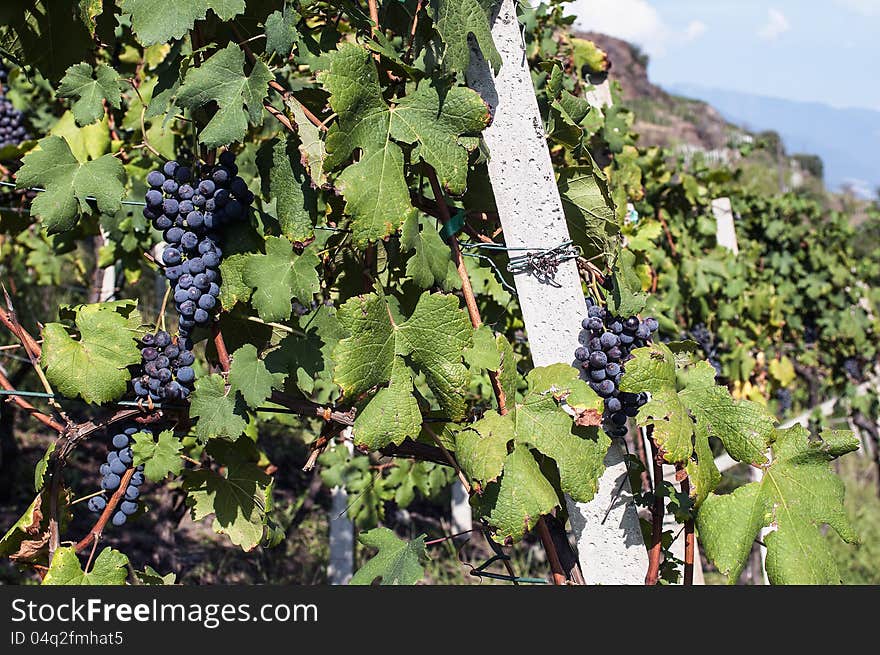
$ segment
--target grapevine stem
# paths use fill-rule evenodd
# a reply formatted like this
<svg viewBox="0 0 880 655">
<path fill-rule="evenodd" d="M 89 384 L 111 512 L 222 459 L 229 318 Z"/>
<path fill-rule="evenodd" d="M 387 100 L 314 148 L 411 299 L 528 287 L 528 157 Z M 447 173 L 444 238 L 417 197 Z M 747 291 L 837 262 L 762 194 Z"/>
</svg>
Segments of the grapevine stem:
<svg viewBox="0 0 880 655">
<path fill-rule="evenodd" d="M 82 551 L 94 542 L 96 544 L 108 522 L 111 518 L 118 504 L 121 500 L 131 479 L 136 469 L 132 467 L 125 471 L 121 479 L 119 486 L 110 498 L 101 514 L 87 536 L 77 543 L 75 547 L 76 552 Z"/>
<path fill-rule="evenodd" d="M 693 586 L 695 553 L 695 531 L 694 520 L 691 516 L 684 524 L 685 540 L 684 565 L 684 586 Z M 681 481 L 681 493 L 690 498 L 690 481 L 684 465 L 680 463 L 676 465 L 677 474 L 682 476 Z"/>
<path fill-rule="evenodd" d="M 647 430 L 652 453 L 654 489 L 654 501 L 652 509 L 652 539 L 649 551 L 649 565 L 645 580 L 645 585 L 652 586 L 658 584 L 660 563 L 662 551 L 662 526 L 664 510 L 664 503 L 661 488 L 663 481 L 663 458 L 662 453 L 658 448 L 654 439 L 652 426 L 647 426 Z"/>
<path fill-rule="evenodd" d="M 159 325 L 164 332 L 166 330 L 165 317 L 166 310 L 171 291 L 170 284 L 166 289 L 158 316 L 157 317 L 157 328 L 155 332 L 158 332 Z"/>
<path fill-rule="evenodd" d="M 448 450 L 443 444 L 438 435 L 427 425 L 423 425 L 423 429 L 430 435 L 432 439 L 442 452 L 444 456 L 449 463 L 455 470 L 460 481 L 469 495 L 473 493 L 472 487 L 460 467 L 458 463 Z"/>
</svg>

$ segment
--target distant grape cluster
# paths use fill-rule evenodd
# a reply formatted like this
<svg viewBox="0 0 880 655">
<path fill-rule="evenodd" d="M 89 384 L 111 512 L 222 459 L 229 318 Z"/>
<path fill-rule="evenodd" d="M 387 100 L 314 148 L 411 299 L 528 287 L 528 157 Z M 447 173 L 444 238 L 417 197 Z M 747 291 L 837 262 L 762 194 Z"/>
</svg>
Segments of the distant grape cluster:
<svg viewBox="0 0 880 655">
<path fill-rule="evenodd" d="M 5 95 L 5 88 L 8 77 L 8 70 L 0 62 L 0 98 L 0 148 L 12 145 L 17 145 L 31 137 L 25 125 L 23 113 L 15 108 Z"/>
<path fill-rule="evenodd" d="M 718 347 L 715 338 L 705 325 L 701 323 L 695 326 L 689 333 L 689 337 L 698 344 L 703 351 L 708 361 L 716 371 L 716 377 L 722 375 L 722 367 L 718 357 Z"/>
<path fill-rule="evenodd" d="M 106 461 L 100 468 L 102 493 L 91 498 L 88 502 L 88 507 L 93 513 L 100 514 L 106 507 L 108 500 L 108 495 L 112 495 L 119 487 L 123 476 L 133 463 L 133 455 L 130 446 L 132 435 L 140 431 L 150 433 L 150 429 L 131 426 L 113 436 L 112 441 L 113 448 L 109 450 Z M 143 465 L 139 465 L 133 474 L 125 490 L 124 495 L 117 509 L 111 519 L 113 525 L 120 526 L 124 524 L 129 516 L 135 513 L 138 507 L 137 500 L 140 494 L 139 488 L 144 483 Z"/>
<path fill-rule="evenodd" d="M 165 399 L 174 400 L 184 400 L 192 392 L 195 375 L 192 365 L 195 359 L 192 349 L 191 339 L 187 336 L 182 336 L 175 342 L 165 330 L 152 334 L 146 334 L 140 339 L 142 360 L 141 374 L 133 378 L 132 385 L 136 396 L 140 399 L 159 402 Z"/>
<path fill-rule="evenodd" d="M 864 378 L 863 367 L 857 358 L 849 357 L 844 360 L 843 364 L 843 368 L 845 372 L 850 378 L 856 382 L 861 382 Z"/>
<path fill-rule="evenodd" d="M 582 326 L 589 336 L 586 346 L 577 349 L 575 356 L 587 373 L 592 389 L 605 401 L 604 428 L 609 435 L 618 437 L 627 434 L 627 418 L 636 416 L 639 410 L 648 400 L 647 393 L 633 393 L 620 391 L 619 386 L 625 371 L 624 363 L 632 358 L 632 350 L 648 345 L 659 326 L 657 321 L 651 317 L 641 322 L 636 316 L 625 318 L 615 316 L 588 298 L 588 317 L 582 321 Z"/>
<path fill-rule="evenodd" d="M 150 189 L 146 192 L 144 214 L 163 235 L 168 245 L 162 256 L 165 277 L 171 282 L 175 306 L 179 315 L 179 332 L 181 337 L 188 337 L 196 326 L 208 326 L 219 305 L 221 251 L 218 230 L 223 226 L 245 218 L 255 197 L 238 173 L 234 155 L 227 151 L 220 155 L 218 165 L 202 169 L 196 180 L 191 168 L 174 161 L 165 163 L 162 169 L 150 172 L 146 179 Z"/>
<path fill-rule="evenodd" d="M 780 389 L 775 392 L 776 399 L 779 405 L 779 412 L 784 415 L 788 413 L 791 409 L 793 404 L 793 399 L 791 391 L 787 389 Z"/>
</svg>

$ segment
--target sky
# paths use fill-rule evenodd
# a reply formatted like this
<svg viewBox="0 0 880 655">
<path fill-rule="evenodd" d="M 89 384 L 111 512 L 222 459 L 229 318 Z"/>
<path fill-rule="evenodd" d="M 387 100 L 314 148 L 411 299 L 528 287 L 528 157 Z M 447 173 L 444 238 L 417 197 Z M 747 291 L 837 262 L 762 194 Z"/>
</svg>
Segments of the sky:
<svg viewBox="0 0 880 655">
<path fill-rule="evenodd" d="M 690 84 L 799 101 L 813 101 L 838 107 L 880 109 L 880 0 L 775 0 L 768 2 L 753 0 L 572 0 L 567 10 L 578 17 L 577 27 L 599 31 L 637 43 L 651 56 L 649 72 L 652 81 L 662 86 Z"/>
</svg>

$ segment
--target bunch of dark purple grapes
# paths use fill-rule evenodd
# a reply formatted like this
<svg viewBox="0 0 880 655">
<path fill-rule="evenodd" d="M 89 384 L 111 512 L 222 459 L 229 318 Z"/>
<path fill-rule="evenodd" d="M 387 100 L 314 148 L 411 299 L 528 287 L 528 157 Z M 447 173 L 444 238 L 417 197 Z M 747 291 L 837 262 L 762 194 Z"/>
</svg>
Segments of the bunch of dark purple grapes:
<svg viewBox="0 0 880 655">
<path fill-rule="evenodd" d="M 130 446 L 131 436 L 140 431 L 151 433 L 148 428 L 128 427 L 124 431 L 113 436 L 112 441 L 113 449 L 108 451 L 107 460 L 100 468 L 102 493 L 91 498 L 88 502 L 88 509 L 97 514 L 103 512 L 107 504 L 107 494 L 112 494 L 119 488 L 123 476 L 133 463 L 133 456 Z M 143 465 L 139 465 L 133 474 L 125 490 L 123 498 L 111 520 L 114 526 L 120 526 L 124 524 L 129 516 L 137 511 L 137 500 L 139 496 L 139 488 L 144 483 Z"/>
<path fill-rule="evenodd" d="M 254 196 L 238 173 L 234 155 L 228 150 L 220 155 L 218 165 L 203 168 L 195 180 L 191 168 L 174 161 L 166 162 L 161 170 L 152 171 L 146 178 L 151 189 L 146 193 L 144 214 L 163 235 L 168 246 L 163 253 L 164 274 L 171 284 L 176 308 L 179 315 L 179 331 L 181 336 L 188 336 L 197 325 L 205 326 L 210 323 L 219 303 L 221 251 L 219 233 L 222 226 L 247 218 Z"/>
<path fill-rule="evenodd" d="M 176 343 L 166 331 L 159 331 L 155 334 L 146 334 L 141 338 L 142 374 L 133 378 L 132 382 L 135 395 L 140 399 L 158 402 L 166 399 L 173 400 L 182 400 L 188 397 L 192 391 L 195 374 L 192 365 L 195 359 L 192 349 L 192 343 L 189 337 L 181 336 Z"/>
<path fill-rule="evenodd" d="M 635 316 L 625 318 L 614 316 L 604 308 L 587 299 L 588 317 L 582 321 L 582 327 L 588 334 L 587 344 L 576 351 L 575 356 L 587 373 L 592 389 L 605 401 L 604 428 L 609 435 L 617 437 L 626 435 L 627 418 L 636 416 L 639 410 L 649 399 L 646 393 L 620 392 L 619 385 L 625 372 L 624 363 L 632 358 L 632 350 L 648 345 L 659 326 L 657 320 L 650 318 L 641 321 Z"/>
<path fill-rule="evenodd" d="M 23 113 L 15 108 L 5 95 L 5 89 L 8 78 L 8 71 L 0 62 L 0 148 L 12 145 L 17 145 L 30 138 L 24 119 Z"/>
<path fill-rule="evenodd" d="M 705 325 L 700 323 L 690 331 L 688 336 L 698 344 L 703 351 L 709 363 L 716 371 L 716 378 L 722 375 L 723 370 L 718 355 L 718 346 L 715 338 Z"/>
</svg>

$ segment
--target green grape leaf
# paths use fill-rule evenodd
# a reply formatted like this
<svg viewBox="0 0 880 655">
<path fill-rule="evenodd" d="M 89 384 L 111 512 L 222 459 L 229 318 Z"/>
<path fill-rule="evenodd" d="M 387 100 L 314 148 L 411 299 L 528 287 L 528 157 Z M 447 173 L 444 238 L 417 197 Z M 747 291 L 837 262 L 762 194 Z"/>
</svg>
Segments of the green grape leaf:
<svg viewBox="0 0 880 655">
<path fill-rule="evenodd" d="M 245 0 L 121 0 L 120 7 L 123 13 L 131 15 L 132 28 L 140 43 L 146 46 L 163 43 L 182 38 L 194 27 L 196 21 L 205 19 L 209 8 L 220 18 L 228 21 L 245 10 Z"/>
<path fill-rule="evenodd" d="M 44 327 L 41 363 L 51 384 L 61 394 L 69 398 L 80 397 L 88 403 L 103 403 L 118 399 L 127 391 L 130 375 L 126 367 L 141 363 L 141 356 L 130 321 L 117 311 L 114 302 L 80 306 L 75 312 L 75 325 L 80 339 L 73 339 L 62 324 L 52 322 Z"/>
<path fill-rule="evenodd" d="M 479 492 L 490 482 L 496 481 L 501 474 L 508 454 L 508 445 L 514 438 L 514 423 L 511 416 L 502 416 L 494 412 L 487 412 L 483 418 L 468 428 L 455 434 L 455 452 L 460 468 L 471 482 L 474 489 Z"/>
<path fill-rule="evenodd" d="M 38 493 L 42 490 L 45 479 L 45 475 L 48 468 L 51 457 L 55 450 L 58 442 L 53 442 L 47 447 L 46 451 L 35 467 L 34 480 L 34 487 L 36 492 Z"/>
<path fill-rule="evenodd" d="M 413 585 L 423 579 L 425 573 L 419 559 L 427 556 L 424 534 L 408 542 L 397 537 L 390 529 L 382 527 L 371 530 L 360 535 L 359 540 L 364 546 L 378 549 L 378 553 L 364 564 L 354 575 L 350 581 L 350 585 L 371 585 L 378 577 L 383 585 Z"/>
<path fill-rule="evenodd" d="M 181 455 L 183 444 L 174 434 L 173 430 L 165 430 L 160 433 L 156 441 L 151 433 L 139 432 L 132 436 L 134 442 L 131 446 L 134 466 L 143 464 L 145 477 L 154 482 L 159 482 L 165 479 L 168 475 L 178 476 L 183 468 L 183 462 Z"/>
<path fill-rule="evenodd" d="M 578 376 L 578 371 L 567 364 L 557 364 L 552 366 L 533 369 L 528 376 L 529 390 L 522 402 L 516 404 L 513 411 L 517 443 L 527 444 L 555 460 L 559 470 L 561 489 L 578 502 L 587 502 L 593 498 L 598 487 L 598 480 L 604 471 L 604 459 L 611 441 L 599 427 L 583 427 L 575 425 L 571 416 L 558 405 L 557 398 L 575 396 L 580 404 L 589 404 L 595 407 L 598 401 L 588 402 L 588 398 L 596 398 L 595 394 Z"/>
<path fill-rule="evenodd" d="M 234 390 L 227 390 L 223 377 L 217 374 L 199 377 L 195 382 L 195 388 L 190 397 L 190 417 L 199 419 L 194 428 L 197 437 L 203 442 L 216 438 L 221 438 L 234 441 L 244 432 L 247 426 L 244 404 Z"/>
<path fill-rule="evenodd" d="M 495 335 L 489 326 L 483 325 L 474 332 L 473 343 L 472 347 L 464 352 L 465 361 L 473 368 L 486 369 L 486 370 L 495 371 L 501 367 L 501 357 Z"/>
<path fill-rule="evenodd" d="M 377 450 L 391 444 L 400 444 L 407 438 L 417 438 L 421 430 L 422 418 L 418 403 L 413 395 L 413 387 L 410 373 L 398 358 L 397 369 L 393 374 L 390 386 L 379 390 L 366 407 L 357 415 L 352 431 L 352 436 L 356 445 L 365 447 L 371 450 Z"/>
<path fill-rule="evenodd" d="M 413 145 L 412 160 L 422 159 L 436 169 L 440 182 L 452 193 L 459 196 L 466 188 L 469 151 L 477 144 L 461 139 L 465 135 L 479 133 L 489 122 L 489 110 L 477 93 L 463 87 L 450 87 L 442 97 L 436 87 L 425 84 L 390 106 L 384 99 L 375 63 L 369 51 L 353 44 L 344 44 L 332 57 L 329 70 L 319 74 L 319 80 L 330 93 L 330 106 L 339 117 L 329 130 L 326 141 L 327 157 L 324 163 L 327 171 L 345 164 L 356 149 L 360 151 L 360 158 L 341 172 L 336 185 L 346 198 L 346 210 L 353 218 L 353 229 L 356 242 L 362 244 L 382 238 L 396 231 L 413 212 L 403 168 L 404 160 L 401 144 Z"/>
<path fill-rule="evenodd" d="M 176 574 L 171 572 L 163 576 L 149 565 L 145 565 L 144 571 L 136 571 L 137 578 L 145 585 L 176 585 Z"/>
<path fill-rule="evenodd" d="M 410 318 L 398 325 L 385 298 L 376 294 L 355 297 L 347 301 L 340 309 L 337 315 L 339 321 L 351 336 L 341 340 L 335 348 L 333 359 L 337 362 L 333 377 L 346 397 L 354 398 L 374 387 L 387 384 L 391 379 L 396 357 L 403 357 L 426 374 L 428 383 L 443 408 L 454 418 L 462 416 L 465 410 L 464 394 L 469 378 L 467 369 L 462 362 L 462 352 L 471 345 L 473 331 L 466 314 L 459 308 L 456 296 L 424 292 L 420 298 Z"/>
<path fill-rule="evenodd" d="M 521 402 L 508 401 L 509 414 L 502 416 L 495 412 L 487 412 L 479 422 L 455 435 L 455 453 L 462 470 L 477 490 L 485 490 L 491 496 L 494 483 L 502 473 L 501 488 L 507 475 L 506 464 L 510 444 L 534 449 L 552 459 L 558 468 L 560 489 L 580 502 L 588 502 L 596 493 L 599 478 L 604 471 L 604 459 L 611 440 L 595 426 L 587 427 L 576 424 L 575 419 L 560 406 L 561 402 L 576 401 L 571 407 L 581 411 L 588 408 L 598 413 L 600 401 L 588 385 L 578 378 L 578 371 L 565 363 L 532 370 L 528 376 L 529 390 Z"/>
<path fill-rule="evenodd" d="M 103 586 L 116 585 L 124 585 L 128 574 L 127 566 L 129 561 L 127 556 L 112 548 L 106 547 L 97 555 L 88 571 L 82 570 L 75 548 L 67 545 L 56 550 L 50 566 L 42 582 L 43 585 L 99 585 Z"/>
<path fill-rule="evenodd" d="M 113 108 L 119 109 L 121 105 L 120 79 L 118 74 L 111 68 L 105 64 L 99 64 L 93 69 L 88 63 L 81 63 L 70 67 L 61 81 L 58 91 L 59 97 L 78 98 L 71 107 L 77 125 L 82 126 L 90 124 L 104 116 L 104 100 Z"/>
<path fill-rule="evenodd" d="M 688 351 L 682 350 L 679 344 L 669 344 L 682 355 L 678 358 L 668 345 L 659 343 L 633 351 L 634 358 L 627 363 L 620 390 L 634 393 L 651 392 L 651 400 L 639 411 L 638 422 L 641 426 L 653 426 L 654 436 L 667 462 L 690 462 L 697 441 L 697 449 L 708 459 L 708 434 L 721 439 L 728 453 L 737 460 L 759 465 L 766 462 L 766 450 L 774 431 L 774 420 L 761 405 L 748 401 L 734 401 L 726 388 L 715 384 L 715 370 L 705 361 L 693 361 Z M 717 478 L 717 470 L 707 461 L 701 461 L 705 466 L 703 483 Z M 705 488 L 691 491 L 704 497 L 711 490 Z"/>
<path fill-rule="evenodd" d="M 455 276 L 455 267 L 450 256 L 449 246 L 444 243 L 432 221 L 421 216 L 413 214 L 407 218 L 403 225 L 401 236 L 401 245 L 406 249 L 414 252 L 407 262 L 406 272 L 420 288 L 427 289 L 437 286 L 447 288 L 446 282 Z"/>
<path fill-rule="evenodd" d="M 266 521 L 266 511 L 271 499 L 271 478 L 249 458 L 242 457 L 238 442 L 227 447 L 210 453 L 225 465 L 224 475 L 211 470 L 185 471 L 184 476 L 184 486 L 187 492 L 187 500 L 193 519 L 197 521 L 214 514 L 212 527 L 215 532 L 228 535 L 232 543 L 249 552 L 258 545 L 263 537 Z"/>
<path fill-rule="evenodd" d="M 296 138 L 270 140 L 266 145 L 267 154 L 262 148 L 257 160 L 263 182 L 263 196 L 275 199 L 275 213 L 281 227 L 282 234 L 293 242 L 305 243 L 314 236 L 314 226 L 317 215 L 317 196 L 311 185 L 311 180 L 301 162 Z"/>
<path fill-rule="evenodd" d="M 689 377 L 687 386 L 680 395 L 692 413 L 699 419 L 705 421 L 711 433 L 721 439 L 728 453 L 738 461 L 759 465 L 766 462 L 766 449 L 774 431 L 775 419 L 769 414 L 764 406 L 751 401 L 734 401 L 726 388 L 715 384 L 714 380 L 716 372 L 707 362 L 701 362 L 692 368 L 697 374 Z"/>
<path fill-rule="evenodd" d="M 847 517 L 844 506 L 844 485 L 829 466 L 830 461 L 859 448 L 859 440 L 847 431 L 825 431 L 820 440 L 812 441 L 806 429 L 799 425 L 787 430 L 779 430 L 772 448 L 773 461 L 765 470 L 762 481 L 748 484 L 727 495 L 710 495 L 697 516 L 699 534 L 707 556 L 728 579 L 728 583 L 735 584 L 747 561 L 754 541 L 765 526 L 773 529 L 763 538 L 767 549 L 766 570 L 772 584 L 839 584 L 841 580 L 835 559 L 823 534 L 823 525 L 831 526 L 845 542 L 855 543 L 858 539 Z"/>
<path fill-rule="evenodd" d="M 581 166 L 562 169 L 559 173 L 558 184 L 564 211 L 573 241 L 583 249 L 585 258 L 591 259 L 601 255 L 607 262 L 615 252 L 620 229 L 615 207 L 610 195 L 605 178 L 598 166 L 590 159 L 591 166 Z"/>
<path fill-rule="evenodd" d="M 297 129 L 302 164 L 307 170 L 315 188 L 323 187 L 326 182 L 326 175 L 324 169 L 324 162 L 326 158 L 325 144 L 319 128 L 310 121 L 306 115 L 302 104 L 291 95 L 285 99 L 285 105 L 289 110 Z"/>
<path fill-rule="evenodd" d="M 265 248 L 266 254 L 249 254 L 242 271 L 242 281 L 254 290 L 251 302 L 261 318 L 266 321 L 288 320 L 292 312 L 291 300 L 296 299 L 308 306 L 314 294 L 320 290 L 320 282 L 316 268 L 320 263 L 313 247 L 307 247 L 300 256 L 294 252 L 292 244 L 285 237 L 266 237 Z"/>
<path fill-rule="evenodd" d="M 642 283 L 635 266 L 635 255 L 628 250 L 621 250 L 614 268 L 614 288 L 608 299 L 608 307 L 614 313 L 624 317 L 638 314 L 645 308 L 647 296 L 642 290 Z"/>
<path fill-rule="evenodd" d="M 245 344 L 233 353 L 228 379 L 231 389 L 240 393 L 249 407 L 256 408 L 266 400 L 271 394 L 273 389 L 280 389 L 283 384 L 286 375 L 282 373 L 269 371 L 264 361 L 260 359 L 256 347 L 251 344 Z"/>
<path fill-rule="evenodd" d="M 283 11 L 275 11 L 268 16 L 265 22 L 266 44 L 266 53 L 276 53 L 282 57 L 282 61 L 287 58 L 299 37 L 296 26 L 301 16 L 285 2 Z"/>
<path fill-rule="evenodd" d="M 104 102 L 117 109 L 121 108 L 121 95 L 122 85 L 118 74 L 111 68 L 105 64 L 99 64 L 93 67 L 86 63 L 79 63 L 70 67 L 61 81 L 58 90 L 58 96 L 68 98 L 76 98 L 71 108 L 77 126 L 85 126 L 93 123 L 104 117 Z"/>
<path fill-rule="evenodd" d="M 58 136 L 50 136 L 39 140 L 38 147 L 24 156 L 22 168 L 17 172 L 16 181 L 18 188 L 41 187 L 46 191 L 38 194 L 31 204 L 31 213 L 41 220 L 50 234 L 71 230 L 76 226 L 78 214 L 92 212 L 88 197 L 93 197 L 99 211 L 105 214 L 113 214 L 120 209 L 125 190 L 125 173 L 122 163 L 115 157 L 108 154 L 92 161 L 79 161 L 73 154 L 66 140 Z"/>
<path fill-rule="evenodd" d="M 249 122 L 255 125 L 260 122 L 263 109 L 262 103 L 268 92 L 267 85 L 273 77 L 266 64 L 258 60 L 249 75 L 244 74 L 244 53 L 238 45 L 230 43 L 227 47 L 214 54 L 199 67 L 189 69 L 177 94 L 177 102 L 183 107 L 194 110 L 214 100 L 219 108 L 200 134 L 199 141 L 209 147 L 215 147 L 239 141 L 245 136 Z"/>
<path fill-rule="evenodd" d="M 464 73 L 468 68 L 471 57 L 471 46 L 469 41 L 472 37 L 479 47 L 483 56 L 497 74 L 503 62 L 496 48 L 491 32 L 488 13 L 495 3 L 488 0 L 432 0 L 431 4 L 437 29 L 445 45 L 442 61 L 447 70 Z"/>
<path fill-rule="evenodd" d="M 488 521 L 496 530 L 493 538 L 499 542 L 518 541 L 533 528 L 542 515 L 550 513 L 559 503 L 559 499 L 552 485 L 542 473 L 537 463 L 527 447 L 518 444 L 505 460 L 501 482 L 492 484 L 489 491 L 479 501 L 484 513 L 488 514 Z"/>
<path fill-rule="evenodd" d="M 232 255 L 224 257 L 220 265 L 222 283 L 220 287 L 220 302 L 224 310 L 229 311 L 239 302 L 247 303 L 250 299 L 253 289 L 243 281 L 244 270 L 250 255 L 246 253 L 237 253 Z"/>
</svg>

